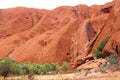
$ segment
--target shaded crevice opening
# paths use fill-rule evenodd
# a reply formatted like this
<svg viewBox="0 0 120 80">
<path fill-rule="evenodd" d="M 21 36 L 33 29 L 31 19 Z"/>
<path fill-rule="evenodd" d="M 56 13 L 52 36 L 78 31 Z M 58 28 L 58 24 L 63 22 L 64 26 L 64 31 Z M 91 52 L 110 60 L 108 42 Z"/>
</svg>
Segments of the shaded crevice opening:
<svg viewBox="0 0 120 80">
<path fill-rule="evenodd" d="M 101 12 L 105 14 L 106 13 L 110 13 L 112 6 L 109 7 L 101 9 Z"/>
<path fill-rule="evenodd" d="M 89 21 L 86 25 L 86 29 L 88 41 L 90 42 L 93 38 L 95 36 L 96 32 L 92 27 L 91 23 Z"/>
<path fill-rule="evenodd" d="M 31 20 L 32 23 L 31 26 L 34 27 L 34 21 L 32 15 L 32 13 L 30 11 L 29 13 Z"/>
</svg>

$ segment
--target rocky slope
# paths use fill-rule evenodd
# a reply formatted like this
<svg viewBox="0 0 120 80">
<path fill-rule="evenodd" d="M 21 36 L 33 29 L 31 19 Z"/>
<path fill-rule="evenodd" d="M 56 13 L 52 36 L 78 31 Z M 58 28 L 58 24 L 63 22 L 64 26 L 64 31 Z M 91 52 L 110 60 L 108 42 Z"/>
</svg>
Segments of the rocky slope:
<svg viewBox="0 0 120 80">
<path fill-rule="evenodd" d="M 85 5 L 69 6 L 63 6 L 56 8 L 52 10 L 44 10 L 28 8 L 21 7 L 6 9 L 1 9 L 0 12 L 0 57 L 4 58 L 5 57 L 9 57 L 17 60 L 21 62 L 25 62 L 27 61 L 36 63 L 41 64 L 53 62 L 57 62 L 60 64 L 65 61 L 68 61 L 78 66 L 83 63 L 88 59 L 92 59 L 93 57 L 93 53 L 96 49 L 100 42 L 108 36 L 111 36 L 110 39 L 105 47 L 103 51 L 103 55 L 106 56 L 112 53 L 117 53 L 119 59 L 120 57 L 120 38 L 119 40 L 120 34 L 120 22 L 119 24 L 120 18 L 120 0 L 115 0 L 115 1 L 107 3 L 104 5 L 97 5 L 89 6 Z"/>
</svg>

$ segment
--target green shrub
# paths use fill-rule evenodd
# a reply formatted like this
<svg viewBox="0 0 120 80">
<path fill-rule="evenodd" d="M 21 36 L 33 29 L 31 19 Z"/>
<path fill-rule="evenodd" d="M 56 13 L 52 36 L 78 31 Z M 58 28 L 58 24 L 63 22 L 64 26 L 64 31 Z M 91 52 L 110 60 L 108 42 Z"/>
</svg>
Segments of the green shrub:
<svg viewBox="0 0 120 80">
<path fill-rule="evenodd" d="M 1 60 L 0 63 L 0 75 L 5 76 L 5 77 L 9 74 L 10 70 L 10 65 L 9 67 L 10 63 L 6 62 L 6 60 Z"/>
<path fill-rule="evenodd" d="M 18 62 L 13 60 L 14 59 L 6 58 L 2 60 L 0 60 L 0 75 L 5 76 L 7 76 L 9 74 L 20 74 L 21 69 L 19 67 L 17 64 L 18 64 Z"/>
<path fill-rule="evenodd" d="M 29 63 L 25 63 L 22 65 L 22 69 L 24 73 L 25 74 L 29 74 L 31 72 L 30 69 Z"/>
<path fill-rule="evenodd" d="M 94 56 L 98 58 L 101 58 L 102 56 L 102 52 L 98 50 L 97 49 L 94 53 Z"/>
<path fill-rule="evenodd" d="M 47 74 L 45 73 L 49 72 L 53 74 L 57 72 L 58 70 L 59 72 L 59 67 L 57 63 L 52 62 L 51 64 L 46 63 L 46 64 L 40 66 L 40 70 L 38 70 L 44 74 Z"/>
<path fill-rule="evenodd" d="M 22 65 L 18 63 L 19 64 L 15 64 L 15 68 L 13 67 L 15 69 L 13 74 L 21 75 L 25 74 L 24 73 L 22 69 Z"/>
<path fill-rule="evenodd" d="M 55 71 L 59 69 L 59 67 L 57 63 L 53 63 L 53 61 L 50 65 L 50 69 L 51 71 Z"/>
<path fill-rule="evenodd" d="M 28 63 L 24 63 L 22 66 L 22 71 L 23 69 L 24 74 L 31 74 L 31 73 L 35 74 L 39 74 L 40 66 L 37 64 Z"/>
<path fill-rule="evenodd" d="M 110 38 L 111 37 L 106 37 L 106 39 L 101 42 L 97 49 L 102 52 L 103 49 Z"/>
<path fill-rule="evenodd" d="M 41 68 L 40 65 L 36 64 L 31 65 L 33 66 L 33 70 L 34 74 L 39 74 L 40 68 Z"/>
<path fill-rule="evenodd" d="M 69 63 L 67 62 L 63 62 L 62 67 L 64 69 L 68 69 L 69 67 Z"/>
<path fill-rule="evenodd" d="M 112 54 L 106 58 L 107 61 L 111 63 L 109 64 L 117 64 L 119 62 L 115 55 L 113 54 Z"/>
<path fill-rule="evenodd" d="M 58 64 L 57 63 L 53 63 L 53 62 L 50 64 L 47 63 L 43 65 L 34 64 L 30 63 L 19 64 L 18 62 L 14 60 L 9 58 L 4 58 L 6 59 L 0 59 L 0 75 L 5 76 L 10 75 L 8 74 L 13 75 L 22 75 L 27 74 L 25 75 L 34 74 L 38 74 L 42 72 L 45 74 L 47 74 L 45 73 L 52 71 L 50 72 L 55 73 L 61 71 L 63 68 L 64 70 L 68 69 L 69 65 L 69 63 L 68 62 L 64 62 L 62 65 L 62 67 L 58 66 Z"/>
<path fill-rule="evenodd" d="M 41 65 L 40 71 L 45 73 L 49 71 L 50 71 L 50 64 L 46 63 L 47 64 Z"/>
<path fill-rule="evenodd" d="M 101 58 L 102 56 L 102 51 L 105 46 L 109 40 L 110 38 L 111 37 L 106 37 L 106 39 L 101 42 L 97 49 L 94 53 L 94 56 L 98 58 Z"/>
</svg>

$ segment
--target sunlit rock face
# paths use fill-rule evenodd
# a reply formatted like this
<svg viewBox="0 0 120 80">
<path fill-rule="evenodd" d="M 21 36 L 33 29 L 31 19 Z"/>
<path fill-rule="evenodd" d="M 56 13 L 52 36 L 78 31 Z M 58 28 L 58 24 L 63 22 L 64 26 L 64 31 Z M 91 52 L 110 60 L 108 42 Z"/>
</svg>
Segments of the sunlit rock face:
<svg viewBox="0 0 120 80">
<path fill-rule="evenodd" d="M 5 57 L 9 57 L 19 61 L 22 63 L 27 61 L 40 64 L 48 63 L 52 62 L 56 62 L 60 64 L 66 61 L 73 63 L 77 66 L 81 65 L 84 61 L 88 59 L 92 59 L 93 52 L 95 51 L 100 42 L 108 36 L 111 36 L 110 39 L 105 47 L 103 51 L 103 55 L 105 56 L 115 52 L 119 55 L 120 53 L 120 41 L 119 37 L 120 31 L 120 22 L 119 24 L 120 18 L 120 0 L 116 0 L 116 1 L 108 3 L 104 5 L 97 5 L 89 6 L 85 5 L 71 6 L 64 6 L 56 8 L 52 10 L 36 9 L 20 7 L 15 8 L 3 9 L 0 10 L 0 57 L 5 58 Z"/>
</svg>

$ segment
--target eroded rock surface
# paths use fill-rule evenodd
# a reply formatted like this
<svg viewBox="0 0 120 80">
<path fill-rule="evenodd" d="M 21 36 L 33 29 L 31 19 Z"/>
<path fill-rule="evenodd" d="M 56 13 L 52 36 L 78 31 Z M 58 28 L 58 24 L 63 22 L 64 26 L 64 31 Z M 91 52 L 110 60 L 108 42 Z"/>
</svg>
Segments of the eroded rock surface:
<svg viewBox="0 0 120 80">
<path fill-rule="evenodd" d="M 104 49 L 103 54 L 104 56 L 108 55 L 112 53 L 117 53 L 120 59 L 120 41 L 119 37 L 120 31 L 120 0 L 116 0 L 103 5 L 94 5 L 89 7 L 86 5 L 81 5 L 70 7 L 72 6 L 64 6 L 56 8 L 52 10 L 44 10 L 27 8 L 21 7 L 6 9 L 1 9 L 0 12 L 0 57 L 4 58 L 5 57 L 9 57 L 17 60 L 21 62 L 25 62 L 27 61 L 36 63 L 41 64 L 53 62 L 56 62 L 60 64 L 66 61 L 72 63 L 77 66 L 76 67 L 82 64 L 87 60 L 89 60 L 93 59 L 93 53 L 96 49 L 100 42 L 108 36 L 111 36 L 110 39 Z"/>
</svg>

